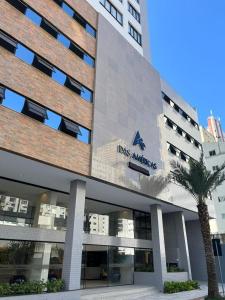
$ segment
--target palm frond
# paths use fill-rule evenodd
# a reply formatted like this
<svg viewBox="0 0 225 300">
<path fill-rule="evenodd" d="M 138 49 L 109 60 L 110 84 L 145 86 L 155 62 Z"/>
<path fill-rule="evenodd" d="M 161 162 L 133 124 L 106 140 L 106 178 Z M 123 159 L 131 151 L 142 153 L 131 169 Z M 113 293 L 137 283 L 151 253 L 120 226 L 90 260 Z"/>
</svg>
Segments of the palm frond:
<svg viewBox="0 0 225 300">
<path fill-rule="evenodd" d="M 212 172 L 208 170 L 204 162 L 204 156 L 202 151 L 199 161 L 192 159 L 189 160 L 189 169 L 187 169 L 180 164 L 179 162 L 175 161 L 171 162 L 172 171 L 170 173 L 169 178 L 173 180 L 180 185 L 190 193 L 197 201 L 199 204 L 202 200 L 204 202 L 208 195 L 212 193 L 215 189 L 225 181 L 225 163 L 219 167 L 216 171 Z"/>
</svg>

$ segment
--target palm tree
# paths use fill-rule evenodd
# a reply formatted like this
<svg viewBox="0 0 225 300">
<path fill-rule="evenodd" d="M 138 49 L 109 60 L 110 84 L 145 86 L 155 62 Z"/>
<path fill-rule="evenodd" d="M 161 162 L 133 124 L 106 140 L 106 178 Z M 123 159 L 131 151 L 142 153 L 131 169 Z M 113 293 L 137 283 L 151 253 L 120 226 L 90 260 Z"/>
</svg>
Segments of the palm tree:
<svg viewBox="0 0 225 300">
<path fill-rule="evenodd" d="M 209 218 L 208 207 L 206 203 L 207 198 L 211 197 L 211 193 L 219 186 L 225 181 L 225 162 L 222 166 L 218 167 L 216 171 L 212 172 L 207 169 L 204 163 L 203 154 L 202 152 L 199 162 L 193 159 L 189 159 L 189 169 L 187 169 L 181 165 L 177 162 L 173 161 L 171 164 L 172 170 L 169 177 L 189 192 L 195 199 L 197 203 L 198 212 L 201 231 L 202 234 L 205 252 L 207 269 L 208 279 L 208 297 L 219 297 L 219 291 L 216 273 L 215 260 L 212 245 L 210 231 Z"/>
</svg>

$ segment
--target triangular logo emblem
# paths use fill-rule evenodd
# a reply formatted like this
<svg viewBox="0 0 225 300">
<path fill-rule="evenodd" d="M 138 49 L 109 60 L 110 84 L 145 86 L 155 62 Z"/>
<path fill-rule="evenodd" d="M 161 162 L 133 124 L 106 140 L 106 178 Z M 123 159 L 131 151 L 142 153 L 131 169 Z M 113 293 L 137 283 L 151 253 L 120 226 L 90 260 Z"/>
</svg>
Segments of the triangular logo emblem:
<svg viewBox="0 0 225 300">
<path fill-rule="evenodd" d="M 135 136 L 133 144 L 134 146 L 139 145 L 139 146 L 142 151 L 145 150 L 146 146 L 143 141 L 143 139 L 142 139 L 140 134 L 139 131 L 137 131 L 136 136 Z"/>
</svg>

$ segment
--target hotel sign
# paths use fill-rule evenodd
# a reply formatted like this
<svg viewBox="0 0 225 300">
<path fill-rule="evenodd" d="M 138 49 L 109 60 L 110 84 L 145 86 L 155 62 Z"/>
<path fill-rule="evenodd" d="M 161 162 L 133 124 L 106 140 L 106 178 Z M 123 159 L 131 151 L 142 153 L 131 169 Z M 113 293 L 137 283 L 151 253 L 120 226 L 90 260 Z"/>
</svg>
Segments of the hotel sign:
<svg viewBox="0 0 225 300">
<path fill-rule="evenodd" d="M 141 167 L 130 161 L 128 165 L 128 167 L 145 175 L 150 176 L 149 169 L 157 170 L 157 164 L 154 162 L 153 162 L 144 156 L 143 154 L 141 155 L 127 148 L 120 145 L 118 145 L 117 148 L 117 152 L 125 156 L 131 160 L 138 162 L 142 165 L 144 166 L 142 167 Z M 141 150 L 144 151 L 146 147 L 146 146 L 138 130 L 133 141 L 133 146 L 137 146 L 138 145 Z"/>
</svg>

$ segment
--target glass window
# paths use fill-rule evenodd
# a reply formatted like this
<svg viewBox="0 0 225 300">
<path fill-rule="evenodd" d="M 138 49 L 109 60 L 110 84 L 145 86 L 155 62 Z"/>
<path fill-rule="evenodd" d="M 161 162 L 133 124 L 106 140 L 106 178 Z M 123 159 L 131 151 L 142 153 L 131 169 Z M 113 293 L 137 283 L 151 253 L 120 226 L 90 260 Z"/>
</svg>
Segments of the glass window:
<svg viewBox="0 0 225 300">
<path fill-rule="evenodd" d="M 16 51 L 15 56 L 19 58 L 25 62 L 29 64 L 32 64 L 33 62 L 34 57 L 34 53 L 25 47 L 20 44 L 18 44 L 17 47 Z"/>
<path fill-rule="evenodd" d="M 100 2 L 111 15 L 121 24 L 119 25 L 123 25 L 123 16 L 118 10 L 110 1 L 106 0 L 100 0 Z"/>
<path fill-rule="evenodd" d="M 108 286 L 108 246 L 88 245 L 84 245 L 86 246 L 83 246 L 82 264 L 83 268 L 83 273 L 81 269 L 81 280 L 83 283 L 83 287 L 88 288 L 99 287 Z"/>
<path fill-rule="evenodd" d="M 153 257 L 153 253 L 152 249 L 135 249 L 135 272 L 154 272 Z"/>
<path fill-rule="evenodd" d="M 132 210 L 131 210 L 117 206 L 112 205 L 91 200 L 86 200 L 85 213 L 84 227 L 84 231 L 91 234 L 106 235 L 119 237 L 134 238 L 134 233 L 133 214 Z"/>
<path fill-rule="evenodd" d="M 128 238 L 133 238 L 149 240 L 151 239 L 151 221 L 150 214 L 142 212 L 134 211 L 134 212 L 130 209 L 125 208 L 105 203 L 87 199 L 85 206 L 84 229 L 86 233 L 112 236 Z"/>
<path fill-rule="evenodd" d="M 70 40 L 62 34 L 60 33 L 59 33 L 57 38 L 59 42 L 60 41 L 66 48 L 69 48 L 70 44 Z"/>
<path fill-rule="evenodd" d="M 132 248 L 116 247 L 109 247 L 109 258 L 108 256 L 109 264 L 109 269 L 108 273 L 109 279 L 109 285 L 113 286 L 116 285 L 120 285 L 131 284 L 133 283 L 134 261 L 134 249 Z"/>
<path fill-rule="evenodd" d="M 70 16 L 73 17 L 74 13 L 75 12 L 71 9 L 73 8 L 71 8 L 64 2 L 63 1 L 62 7 L 65 12 Z"/>
<path fill-rule="evenodd" d="M 23 113 L 32 118 L 38 120 L 42 122 L 46 125 L 52 128 L 57 130 L 61 130 L 60 124 L 62 123 L 62 119 L 67 120 L 68 124 L 72 122 L 70 121 L 40 105 L 33 101 L 29 99 L 29 100 L 22 96 L 12 91 L 7 88 L 0 88 L 0 104 L 19 113 Z M 91 132 L 87 129 L 72 121 L 74 127 L 78 127 L 79 135 L 74 135 L 78 140 L 87 144 L 91 143 Z M 38 112 L 39 117 L 35 114 L 33 110 L 28 113 L 27 102 L 32 107 L 39 107 L 38 110 L 36 108 L 36 113 Z M 58 80 L 62 80 L 65 78 L 60 76 L 63 74 L 55 72 L 58 76 Z M 45 112 L 44 118 L 39 118 L 41 113 Z"/>
<path fill-rule="evenodd" d="M 5 225 L 27 227 L 33 227 L 65 231 L 66 229 L 68 195 L 36 187 L 7 180 L 0 179 L 0 225 Z"/>
<path fill-rule="evenodd" d="M 133 284 L 134 260 L 134 248 L 129 248 L 108 246 L 90 245 L 83 245 L 82 261 L 81 276 L 81 288 L 89 288 L 120 285 Z"/>
<path fill-rule="evenodd" d="M 8 89 L 5 89 L 5 97 L 2 103 L 2 105 L 8 108 L 12 109 L 17 112 L 21 112 L 24 105 L 25 99 L 25 98 L 12 91 Z"/>
<path fill-rule="evenodd" d="M 27 8 L 25 15 L 37 25 L 40 26 L 42 18 L 42 17 L 29 8 Z"/>
<path fill-rule="evenodd" d="M 62 72 L 56 69 L 55 70 L 52 74 L 52 78 L 59 83 L 59 84 L 64 85 L 64 84 L 66 80 L 66 75 Z"/>
<path fill-rule="evenodd" d="M 28 241 L 22 241 L 0 240 L 0 283 L 15 283 L 23 281 L 29 281 L 42 280 L 46 281 L 49 279 L 57 279 L 61 278 L 63 261 L 64 248 L 63 244 L 49 243 L 36 242 Z"/>
<path fill-rule="evenodd" d="M 150 240 L 152 239 L 151 232 L 151 218 L 150 214 L 142 212 L 136 211 L 134 211 L 134 222 L 135 238 L 138 239 Z"/>
</svg>

